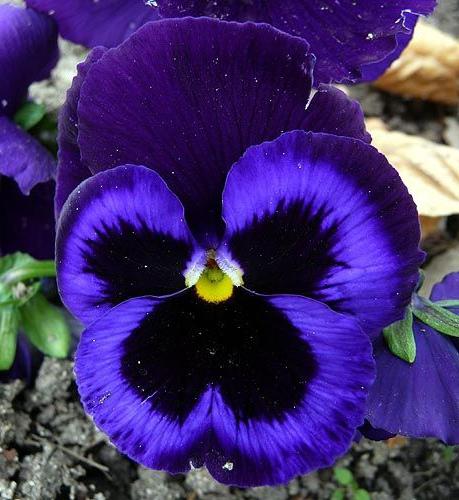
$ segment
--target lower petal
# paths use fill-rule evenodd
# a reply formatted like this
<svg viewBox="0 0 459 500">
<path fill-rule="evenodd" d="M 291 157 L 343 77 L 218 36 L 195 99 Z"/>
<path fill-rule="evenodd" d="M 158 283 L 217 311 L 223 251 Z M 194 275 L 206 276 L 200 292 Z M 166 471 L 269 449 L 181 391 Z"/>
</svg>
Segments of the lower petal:
<svg viewBox="0 0 459 500">
<path fill-rule="evenodd" d="M 120 450 L 145 466 L 174 473 L 205 465 L 216 479 L 224 483 L 248 486 L 282 483 L 296 475 L 329 465 L 349 447 L 356 428 L 362 423 L 366 395 L 373 378 L 373 366 L 369 342 L 353 319 L 334 313 L 324 305 L 301 297 L 281 296 L 267 299 L 238 289 L 231 299 L 218 305 L 205 303 L 191 290 L 164 299 L 146 298 L 132 299 L 117 306 L 90 326 L 83 334 L 76 358 L 77 383 L 86 410 Z"/>
</svg>

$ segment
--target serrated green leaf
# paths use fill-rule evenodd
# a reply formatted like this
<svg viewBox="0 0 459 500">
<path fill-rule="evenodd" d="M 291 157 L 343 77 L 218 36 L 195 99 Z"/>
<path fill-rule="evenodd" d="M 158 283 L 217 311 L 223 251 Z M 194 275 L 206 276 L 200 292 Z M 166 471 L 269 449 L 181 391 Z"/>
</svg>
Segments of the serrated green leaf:
<svg viewBox="0 0 459 500">
<path fill-rule="evenodd" d="M 384 337 L 391 352 L 396 356 L 410 363 L 414 363 L 416 356 L 416 345 L 413 330 L 413 316 L 410 308 L 407 308 L 403 319 L 391 325 L 383 330 Z"/>
<path fill-rule="evenodd" d="M 17 308 L 13 306 L 2 306 L 0 309 L 0 370 L 8 370 L 13 365 L 16 353 L 16 346 L 19 323 L 19 314 Z"/>
<path fill-rule="evenodd" d="M 344 486 L 352 484 L 353 480 L 354 480 L 352 472 L 349 469 L 340 467 L 335 467 L 334 470 L 334 476 L 336 480 L 339 484 L 344 485 Z"/>
<path fill-rule="evenodd" d="M 413 314 L 422 322 L 443 334 L 455 337 L 459 337 L 459 316 L 435 303 L 427 299 L 418 296 L 414 309 L 413 307 Z"/>
<path fill-rule="evenodd" d="M 371 497 L 367 490 L 363 489 L 357 489 L 354 493 L 353 495 L 353 499 L 356 500 L 371 500 Z"/>
<path fill-rule="evenodd" d="M 31 101 L 27 101 L 29 102 L 24 103 L 20 109 L 15 113 L 14 118 L 15 123 L 19 125 L 23 129 L 27 131 L 29 130 L 39 123 L 43 118 L 45 116 L 46 110 L 44 106 Z"/>
<path fill-rule="evenodd" d="M 40 292 L 20 308 L 21 326 L 24 331 L 31 342 L 35 347 L 45 354 L 53 357 L 64 358 L 68 355 L 70 344 L 70 330 L 62 310 L 47 301 Z"/>
<path fill-rule="evenodd" d="M 48 277 L 54 277 L 56 272 L 54 261 L 49 260 L 43 261 L 37 260 L 26 254 L 19 252 L 17 252 L 0 258 L 0 281 L 5 284 L 9 285 L 13 285 L 27 280 Z"/>
</svg>

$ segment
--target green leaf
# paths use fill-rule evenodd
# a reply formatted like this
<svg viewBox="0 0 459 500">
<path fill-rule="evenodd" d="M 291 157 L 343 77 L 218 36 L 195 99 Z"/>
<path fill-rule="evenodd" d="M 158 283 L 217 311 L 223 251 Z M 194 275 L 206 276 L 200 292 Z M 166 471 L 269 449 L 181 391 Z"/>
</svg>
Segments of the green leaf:
<svg viewBox="0 0 459 500">
<path fill-rule="evenodd" d="M 21 322 L 21 326 L 31 342 L 35 347 L 45 354 L 54 357 L 63 358 L 68 355 L 70 344 L 70 330 L 62 310 L 54 305 L 50 304 L 42 294 L 38 293 L 20 308 Z"/>
<path fill-rule="evenodd" d="M 452 307 L 459 307 L 459 300 L 442 300 L 438 301 L 435 301 L 434 304 L 441 307 L 445 308 Z"/>
<path fill-rule="evenodd" d="M 413 316 L 410 308 L 407 308 L 403 319 L 391 325 L 383 330 L 384 337 L 391 352 L 396 356 L 407 362 L 412 363 L 415 361 L 416 355 L 416 345 L 413 330 Z"/>
<path fill-rule="evenodd" d="M 346 468 L 337 467 L 335 468 L 334 469 L 334 476 L 336 480 L 339 484 L 344 485 L 344 486 L 352 484 L 353 480 L 354 480 L 352 472 L 348 469 Z"/>
<path fill-rule="evenodd" d="M 19 314 L 17 308 L 13 306 L 4 306 L 0 308 L 0 370 L 8 370 L 13 365 L 16 353 L 16 345 L 19 322 Z"/>
<path fill-rule="evenodd" d="M 0 282 L 8 285 L 12 285 L 31 279 L 37 279 L 47 277 L 54 277 L 56 273 L 54 261 L 49 260 L 43 261 L 37 260 L 26 254 L 20 252 L 0 257 Z"/>
<path fill-rule="evenodd" d="M 356 500 L 371 500 L 371 497 L 367 490 L 363 489 L 357 489 L 354 493 L 353 495 L 353 499 Z"/>
<path fill-rule="evenodd" d="M 413 313 L 419 320 L 443 334 L 455 337 L 459 337 L 459 316 L 435 303 L 422 297 L 417 297 L 416 303 L 413 309 Z"/>
<path fill-rule="evenodd" d="M 46 111 L 44 106 L 31 101 L 27 101 L 29 102 L 24 103 L 20 109 L 15 113 L 14 118 L 15 123 L 19 125 L 23 129 L 27 131 L 31 129 L 41 121 L 45 115 Z"/>
<path fill-rule="evenodd" d="M 451 463 L 455 456 L 455 447 L 453 446 L 445 446 L 442 453 L 443 457 L 443 458 L 447 463 Z"/>
<path fill-rule="evenodd" d="M 341 489 L 336 489 L 333 493 L 330 498 L 330 500 L 343 500 L 344 498 L 344 491 Z"/>
</svg>

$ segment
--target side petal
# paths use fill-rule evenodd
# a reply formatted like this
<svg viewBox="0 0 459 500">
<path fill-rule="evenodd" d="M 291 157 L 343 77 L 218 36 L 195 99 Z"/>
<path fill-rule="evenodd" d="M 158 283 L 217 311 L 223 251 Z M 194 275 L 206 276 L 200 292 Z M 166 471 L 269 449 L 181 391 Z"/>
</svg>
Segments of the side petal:
<svg viewBox="0 0 459 500">
<path fill-rule="evenodd" d="M 0 255 L 21 251 L 29 254 L 38 259 L 53 259 L 55 243 L 55 225 L 53 209 L 53 203 L 55 187 L 54 181 L 40 184 L 34 187 L 28 196 L 23 195 L 14 181 L 5 177 L 0 179 Z"/>
<path fill-rule="evenodd" d="M 58 285 L 62 299 L 70 311 L 86 325 L 117 304 L 129 298 L 145 295 L 168 295 L 185 287 L 184 273 L 193 253 L 193 239 L 184 221 L 182 205 L 157 174 L 146 167 L 132 165 L 119 167 L 92 177 L 81 184 L 72 194 L 64 206 L 58 225 L 56 252 Z"/>
<path fill-rule="evenodd" d="M 424 15 L 430 14 L 436 5 L 436 0 L 393 0 L 385 2 L 378 0 L 330 0 L 314 1 L 282 0 L 264 0 L 225 2 L 210 2 L 206 0 L 164 0 L 159 2 L 161 15 L 173 17 L 186 16 L 210 16 L 228 20 L 266 22 L 284 31 L 306 39 L 311 44 L 311 52 L 318 58 L 314 76 L 316 83 L 325 83 L 345 81 L 355 82 L 362 79 L 362 67 L 383 60 L 397 49 L 399 33 L 406 33 L 408 37 L 413 33 L 403 22 L 405 13 Z M 386 59 L 387 66 L 393 61 Z"/>
<path fill-rule="evenodd" d="M 55 177 L 56 163 L 52 155 L 36 140 L 17 125 L 4 116 L 0 116 L 0 175 L 6 176 L 14 179 L 23 193 L 28 194 L 33 187 L 39 183 L 45 182 Z"/>
<path fill-rule="evenodd" d="M 430 297 L 431 301 L 450 300 L 459 300 L 459 272 L 451 273 L 444 277 L 442 281 L 438 283 L 433 287 Z"/>
<path fill-rule="evenodd" d="M 420 234 L 416 208 L 412 199 L 397 173 L 374 148 L 357 140 L 324 134 L 314 134 L 297 131 L 284 134 L 275 141 L 250 148 L 229 173 L 223 197 L 223 216 L 227 226 L 225 242 L 218 252 L 235 262 L 244 273 L 244 283 L 250 289 L 260 293 L 272 294 L 285 293 L 304 295 L 324 302 L 337 311 L 357 316 L 368 335 L 375 335 L 384 327 L 401 317 L 414 289 L 423 255 L 418 249 Z"/>
<path fill-rule="evenodd" d="M 57 22 L 60 34 L 65 38 L 71 41 L 91 48 L 99 45 L 107 47 L 113 47 L 119 44 L 144 24 L 158 19 L 159 15 L 156 8 L 146 6 L 145 0 L 26 0 L 27 5 L 37 10 L 50 15 Z"/>
<path fill-rule="evenodd" d="M 216 479 L 224 483 L 248 486 L 283 483 L 296 475 L 329 465 L 349 448 L 356 427 L 362 423 L 366 396 L 374 375 L 370 343 L 353 319 L 334 313 L 324 305 L 301 297 L 277 297 L 268 299 L 238 290 L 230 300 L 217 306 L 201 301 L 192 290 L 163 299 L 147 298 L 132 299 L 115 307 L 89 327 L 83 334 L 76 356 L 77 383 L 85 409 L 120 450 L 145 466 L 174 473 L 205 465 Z"/>
<path fill-rule="evenodd" d="M 73 190 L 83 181 L 92 175 L 87 166 L 82 162 L 79 147 L 77 142 L 78 132 L 78 122 L 77 109 L 82 83 L 83 83 L 92 64 L 100 59 L 107 49 L 101 47 L 97 47 L 90 53 L 85 61 L 77 66 L 77 75 L 74 77 L 71 88 L 67 91 L 67 95 L 65 103 L 60 111 L 58 123 L 58 143 L 59 147 L 58 156 L 57 184 L 55 204 L 56 217 L 58 217 L 64 203 Z"/>
<path fill-rule="evenodd" d="M 369 143 L 371 142 L 371 136 L 366 130 L 363 109 L 357 101 L 351 99 L 343 92 L 332 86 L 326 85 L 320 85 L 317 92 L 314 95 L 307 109 L 307 117 L 303 125 L 304 129 L 312 132 L 334 134 L 334 135 L 350 137 Z"/>
<path fill-rule="evenodd" d="M 0 67 L 4 69 L 0 82 L 0 115 L 12 115 L 26 97 L 29 85 L 33 82 L 47 78 L 57 62 L 59 54 L 57 44 L 57 28 L 54 22 L 44 15 L 28 9 L 24 9 L 11 5 L 0 5 Z"/>
<path fill-rule="evenodd" d="M 285 130 L 301 128 L 311 87 L 312 58 L 304 41 L 284 34 L 266 25 L 227 23 L 209 19 L 160 20 L 146 25 L 120 46 L 110 51 L 92 67 L 82 87 L 78 109 L 79 123 L 79 143 L 83 159 L 94 173 L 122 164 L 142 164 L 158 171 L 184 204 L 188 221 L 195 235 L 204 237 L 220 228 L 221 193 L 229 168 L 244 152 L 248 146 L 275 138 Z"/>
<path fill-rule="evenodd" d="M 377 371 L 376 380 L 370 391 L 367 406 L 367 418 L 372 426 L 383 429 L 389 432 L 418 438 L 433 437 L 440 439 L 449 444 L 459 444 L 459 353 L 450 340 L 429 327 L 416 322 L 414 328 L 417 352 L 415 363 L 410 364 L 393 355 L 386 346 L 382 336 L 375 341 L 374 349 Z"/>
</svg>

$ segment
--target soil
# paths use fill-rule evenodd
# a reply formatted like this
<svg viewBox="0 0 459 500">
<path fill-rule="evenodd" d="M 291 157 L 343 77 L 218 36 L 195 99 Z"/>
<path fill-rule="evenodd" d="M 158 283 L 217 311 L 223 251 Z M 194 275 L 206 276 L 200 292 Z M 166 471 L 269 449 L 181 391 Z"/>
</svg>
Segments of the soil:
<svg viewBox="0 0 459 500">
<path fill-rule="evenodd" d="M 137 500 L 183 500 L 243 499 L 284 500 L 329 499 L 339 487 L 332 468 L 294 479 L 287 485 L 274 488 L 237 489 L 219 485 L 202 469 L 193 470 L 186 475 L 172 476 L 140 467 L 119 453 L 96 428 L 83 411 L 79 402 L 70 361 L 45 359 L 33 387 L 26 387 L 21 381 L 0 385 L 0 500 L 92 499 Z M 364 439 L 353 447 L 336 465 L 350 469 L 359 487 L 369 492 L 373 500 L 459 499 L 459 458 L 456 450 L 434 440 L 410 440 L 396 438 L 387 442 L 372 442 Z M 379 116 L 393 129 L 423 136 L 433 141 L 459 147 L 459 109 L 393 96 L 376 90 L 367 84 L 351 87 L 351 94 L 360 100 L 367 116 Z M 66 42 L 61 42 L 62 58 L 50 80 L 34 85 L 31 91 L 32 98 L 45 104 L 49 112 L 56 113 L 63 102 L 77 63 L 85 57 L 86 50 Z M 427 267 L 426 288 L 449 272 L 459 270 L 459 225 L 457 217 L 451 217 L 438 237 L 439 244 L 429 249 L 433 257 Z M 449 33 L 459 36 L 459 0 L 440 0 L 439 9 L 430 21 Z M 352 491 L 343 489 L 344 498 L 352 498 Z"/>
</svg>

